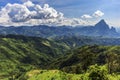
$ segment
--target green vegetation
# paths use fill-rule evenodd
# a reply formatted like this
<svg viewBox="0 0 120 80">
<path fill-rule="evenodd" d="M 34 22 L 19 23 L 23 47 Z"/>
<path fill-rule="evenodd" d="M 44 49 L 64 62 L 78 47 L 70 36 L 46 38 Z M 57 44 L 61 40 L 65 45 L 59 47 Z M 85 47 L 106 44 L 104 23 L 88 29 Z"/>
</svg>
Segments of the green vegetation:
<svg viewBox="0 0 120 80">
<path fill-rule="evenodd" d="M 5 77 L 10 77 L 10 79 L 12 75 L 12 78 L 14 74 L 14 77 L 19 77 L 19 76 L 27 71 L 28 71 L 35 68 L 45 68 L 45 64 L 46 65 L 53 60 L 54 60 L 55 57 L 60 55 L 63 54 L 64 54 L 65 50 L 67 50 L 68 49 L 64 46 L 62 46 L 62 45 L 49 40 L 35 37 L 28 37 L 22 36 L 9 35 L 5 36 L 0 36 L 1 37 L 0 40 L 0 79 L 3 79 Z"/>
<path fill-rule="evenodd" d="M 107 70 L 105 66 L 91 65 L 93 66 L 90 66 L 86 73 L 80 74 L 72 74 L 63 72 L 59 70 L 32 70 L 26 73 L 21 79 L 22 80 L 119 80 L 120 78 L 120 76 L 118 75 L 112 74 L 108 74 Z"/>
<path fill-rule="evenodd" d="M 74 48 L 86 45 L 95 45 L 108 46 L 112 45 L 117 46 L 115 45 L 120 45 L 120 38 L 109 38 L 105 37 L 107 38 L 100 36 L 102 37 L 96 37 L 82 36 L 58 36 L 60 37 L 56 37 L 54 38 L 55 42 L 60 43 L 61 45 L 61 43 L 66 45 L 72 48 Z"/>
<path fill-rule="evenodd" d="M 120 80 L 120 46 L 112 46 L 88 45 L 82 46 L 78 48 L 72 46 L 72 47 L 65 42 L 60 42 L 52 40 L 45 39 L 37 37 L 27 37 L 19 35 L 20 36 L 14 35 L 10 35 L 2 36 L 1 34 L 0 39 L 0 80 Z"/>
<path fill-rule="evenodd" d="M 67 52 L 66 56 L 58 58 L 54 61 L 51 64 L 51 68 L 55 69 L 54 68 L 60 69 L 66 72 L 71 73 L 82 73 L 86 72 L 89 67 L 89 66 L 97 64 L 103 66 L 103 65 L 107 65 L 108 69 L 108 70 L 110 74 L 114 72 L 119 72 L 120 70 L 120 46 L 100 46 L 95 45 L 91 46 L 85 46 L 72 50 L 68 51 L 68 54 Z"/>
</svg>

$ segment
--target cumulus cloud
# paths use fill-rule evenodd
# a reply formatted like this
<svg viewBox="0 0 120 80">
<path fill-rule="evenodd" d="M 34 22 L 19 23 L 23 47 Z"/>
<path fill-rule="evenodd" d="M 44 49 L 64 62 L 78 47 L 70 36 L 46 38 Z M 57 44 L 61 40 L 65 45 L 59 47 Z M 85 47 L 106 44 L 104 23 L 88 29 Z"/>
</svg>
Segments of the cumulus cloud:
<svg viewBox="0 0 120 80">
<path fill-rule="evenodd" d="M 0 10 L 0 25 L 13 25 L 17 26 L 26 25 L 43 25 L 41 24 L 45 25 L 43 24 L 48 25 L 73 25 L 71 26 L 78 25 L 83 25 L 85 23 L 82 19 L 72 18 L 65 18 L 63 14 L 64 13 L 59 12 L 53 8 L 48 5 L 49 4 L 45 4 L 42 6 L 38 5 L 40 4 L 35 4 L 30 1 L 28 1 L 22 4 L 15 3 L 13 4 L 8 3 L 7 5 Z"/>
<path fill-rule="evenodd" d="M 13 4 L 8 3 L 5 7 L 1 8 L 0 13 L 0 25 L 14 26 L 31 25 L 29 26 L 34 25 L 60 25 L 58 26 L 65 25 L 75 26 L 82 25 L 89 25 L 87 24 L 91 25 L 87 22 L 89 21 L 82 20 L 85 19 L 89 19 L 94 17 L 92 16 L 91 16 L 87 14 L 86 14 L 80 17 L 82 18 L 83 18 L 83 19 L 77 18 L 68 18 L 64 17 L 64 14 L 56 10 L 52 7 L 51 7 L 47 4 L 45 4 L 42 6 L 38 4 L 35 4 L 30 1 L 27 1 L 22 4 L 15 3 Z M 104 14 L 102 12 L 98 11 L 97 10 L 94 14 L 94 16 L 98 17 L 99 16 L 103 16 Z"/>
<path fill-rule="evenodd" d="M 56 24 L 59 25 L 67 25 L 72 26 L 70 25 L 74 26 L 85 25 L 86 23 L 87 22 L 79 18 L 61 18 L 63 19 L 59 19 Z"/>
<path fill-rule="evenodd" d="M 104 14 L 102 11 L 98 10 L 95 12 L 94 12 L 93 16 L 97 18 L 98 17 L 102 17 Z"/>
<path fill-rule="evenodd" d="M 102 11 L 98 10 L 94 12 L 92 16 L 91 16 L 87 14 L 82 15 L 81 18 L 85 19 L 89 19 L 94 18 L 102 17 L 104 14 Z"/>
<path fill-rule="evenodd" d="M 28 7 L 32 7 L 36 4 L 34 4 L 30 1 L 25 1 L 27 2 L 23 3 L 24 6 Z"/>
<path fill-rule="evenodd" d="M 85 14 L 80 17 L 84 19 L 89 19 L 93 17 L 87 14 Z"/>
<path fill-rule="evenodd" d="M 49 6 L 48 4 L 44 4 L 44 6 L 42 7 L 39 5 L 34 4 L 30 1 L 28 1 L 22 4 L 18 4 L 14 3 L 16 4 L 12 4 L 8 3 L 4 8 L 3 7 L 0 13 L 3 14 L 1 13 L 6 13 L 2 15 L 6 15 L 5 14 L 9 16 L 10 19 L 14 22 L 24 22 L 31 19 L 46 19 L 59 18 L 63 17 L 63 14 L 61 12 L 57 12 L 54 8 L 50 7 Z"/>
</svg>

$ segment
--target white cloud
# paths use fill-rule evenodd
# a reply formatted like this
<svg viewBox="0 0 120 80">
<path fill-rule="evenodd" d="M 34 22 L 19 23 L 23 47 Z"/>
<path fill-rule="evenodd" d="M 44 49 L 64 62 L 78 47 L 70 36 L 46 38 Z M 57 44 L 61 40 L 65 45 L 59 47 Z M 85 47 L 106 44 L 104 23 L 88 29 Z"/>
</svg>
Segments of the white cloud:
<svg viewBox="0 0 120 80">
<path fill-rule="evenodd" d="M 87 14 L 85 14 L 80 17 L 84 19 L 89 19 L 93 17 Z"/>
<path fill-rule="evenodd" d="M 26 1 L 28 2 L 23 3 L 23 5 L 28 7 L 32 7 L 36 4 L 34 4 L 30 1 Z"/>
<path fill-rule="evenodd" d="M 39 5 L 34 4 L 30 1 L 28 1 L 22 4 L 15 4 L 17 3 L 12 4 L 8 3 L 4 8 L 2 8 L 0 12 L 2 16 L 3 16 L 7 15 L 8 17 L 6 18 L 11 18 L 9 19 L 13 21 L 11 22 L 24 22 L 31 19 L 46 19 L 59 18 L 63 17 L 63 14 L 61 12 L 57 12 L 54 8 L 48 6 L 50 5 L 46 4 L 45 4 L 43 8 Z"/>
<path fill-rule="evenodd" d="M 102 11 L 98 10 L 95 12 L 94 12 L 93 16 L 97 18 L 98 17 L 102 17 L 104 14 Z"/>
<path fill-rule="evenodd" d="M 75 26 L 83 25 L 87 24 L 86 21 L 83 20 L 78 18 L 64 18 L 57 20 L 55 24 L 60 26 L 63 25 L 67 25 L 72 26 L 70 25 Z"/>
<path fill-rule="evenodd" d="M 15 26 L 30 25 L 60 25 L 58 26 L 65 25 L 73 26 L 84 25 L 90 25 L 90 23 L 87 23 L 90 21 L 83 20 L 79 18 L 68 18 L 64 17 L 64 14 L 60 12 L 59 12 L 53 8 L 51 7 L 47 4 L 45 4 L 42 6 L 38 4 L 35 4 L 30 1 L 26 1 L 28 2 L 25 2 L 22 4 L 15 3 L 13 4 L 8 3 L 7 5 L 0 10 L 0 25 Z M 92 18 L 92 16 L 86 14 L 81 17 L 81 18 L 88 19 Z M 96 17 L 97 16 L 101 16 L 104 14 L 99 11 L 98 11 L 94 13 Z"/>
<path fill-rule="evenodd" d="M 54 8 L 50 7 L 49 6 L 48 4 L 44 4 L 43 8 L 39 5 L 35 5 L 34 8 L 35 9 L 33 14 L 31 14 L 31 17 L 34 19 L 49 19 L 58 18 L 62 18 L 63 17 L 63 13 L 59 12 L 57 12 Z"/>
<path fill-rule="evenodd" d="M 30 13 L 31 15 L 31 13 L 27 7 L 23 5 L 19 4 L 16 4 L 12 5 L 9 6 L 8 4 L 6 7 L 9 7 L 5 9 L 8 10 L 8 13 L 7 13 L 10 18 L 13 22 L 23 22 L 29 20 L 31 17 Z"/>
</svg>

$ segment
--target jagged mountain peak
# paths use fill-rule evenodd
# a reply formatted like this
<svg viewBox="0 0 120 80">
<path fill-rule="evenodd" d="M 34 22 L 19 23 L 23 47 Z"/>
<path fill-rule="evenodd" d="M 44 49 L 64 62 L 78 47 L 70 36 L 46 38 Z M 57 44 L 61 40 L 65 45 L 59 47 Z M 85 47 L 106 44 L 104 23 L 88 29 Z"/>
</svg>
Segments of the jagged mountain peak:
<svg viewBox="0 0 120 80">
<path fill-rule="evenodd" d="M 106 21 L 103 19 L 99 21 L 95 26 L 98 25 L 107 25 Z"/>
<path fill-rule="evenodd" d="M 106 23 L 104 19 L 103 19 L 98 22 L 100 23 Z"/>
<path fill-rule="evenodd" d="M 105 21 L 104 19 L 101 20 L 94 26 L 99 29 L 104 29 L 102 30 L 106 29 L 110 29 L 108 25 Z"/>
<path fill-rule="evenodd" d="M 53 38 L 57 36 L 82 36 L 80 35 L 89 36 L 96 36 L 111 37 L 119 37 L 120 35 L 117 33 L 115 28 L 113 27 L 110 28 L 108 24 L 106 23 L 104 19 L 102 19 L 102 20 L 98 22 L 95 26 L 89 26 L 77 27 L 73 27 L 75 28 L 68 26 L 64 26 L 56 27 L 52 26 L 50 27 L 45 25 L 41 25 L 28 27 L 24 26 L 18 27 L 6 27 L 0 28 L 0 34 L 5 34 L 3 35 L 12 34 L 18 34 L 28 36 L 34 36 L 46 38 Z"/>
</svg>

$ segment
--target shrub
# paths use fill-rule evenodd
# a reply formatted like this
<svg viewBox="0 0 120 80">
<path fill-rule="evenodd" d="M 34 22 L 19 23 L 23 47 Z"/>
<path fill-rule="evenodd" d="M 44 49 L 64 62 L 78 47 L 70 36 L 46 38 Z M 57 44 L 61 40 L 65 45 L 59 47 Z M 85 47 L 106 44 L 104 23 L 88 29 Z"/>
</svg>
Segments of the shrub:
<svg viewBox="0 0 120 80">
<path fill-rule="evenodd" d="M 107 69 L 97 65 L 93 65 L 92 67 L 91 65 L 88 71 L 89 73 L 89 80 L 108 80 L 107 73 L 108 75 L 108 73 Z"/>
</svg>

